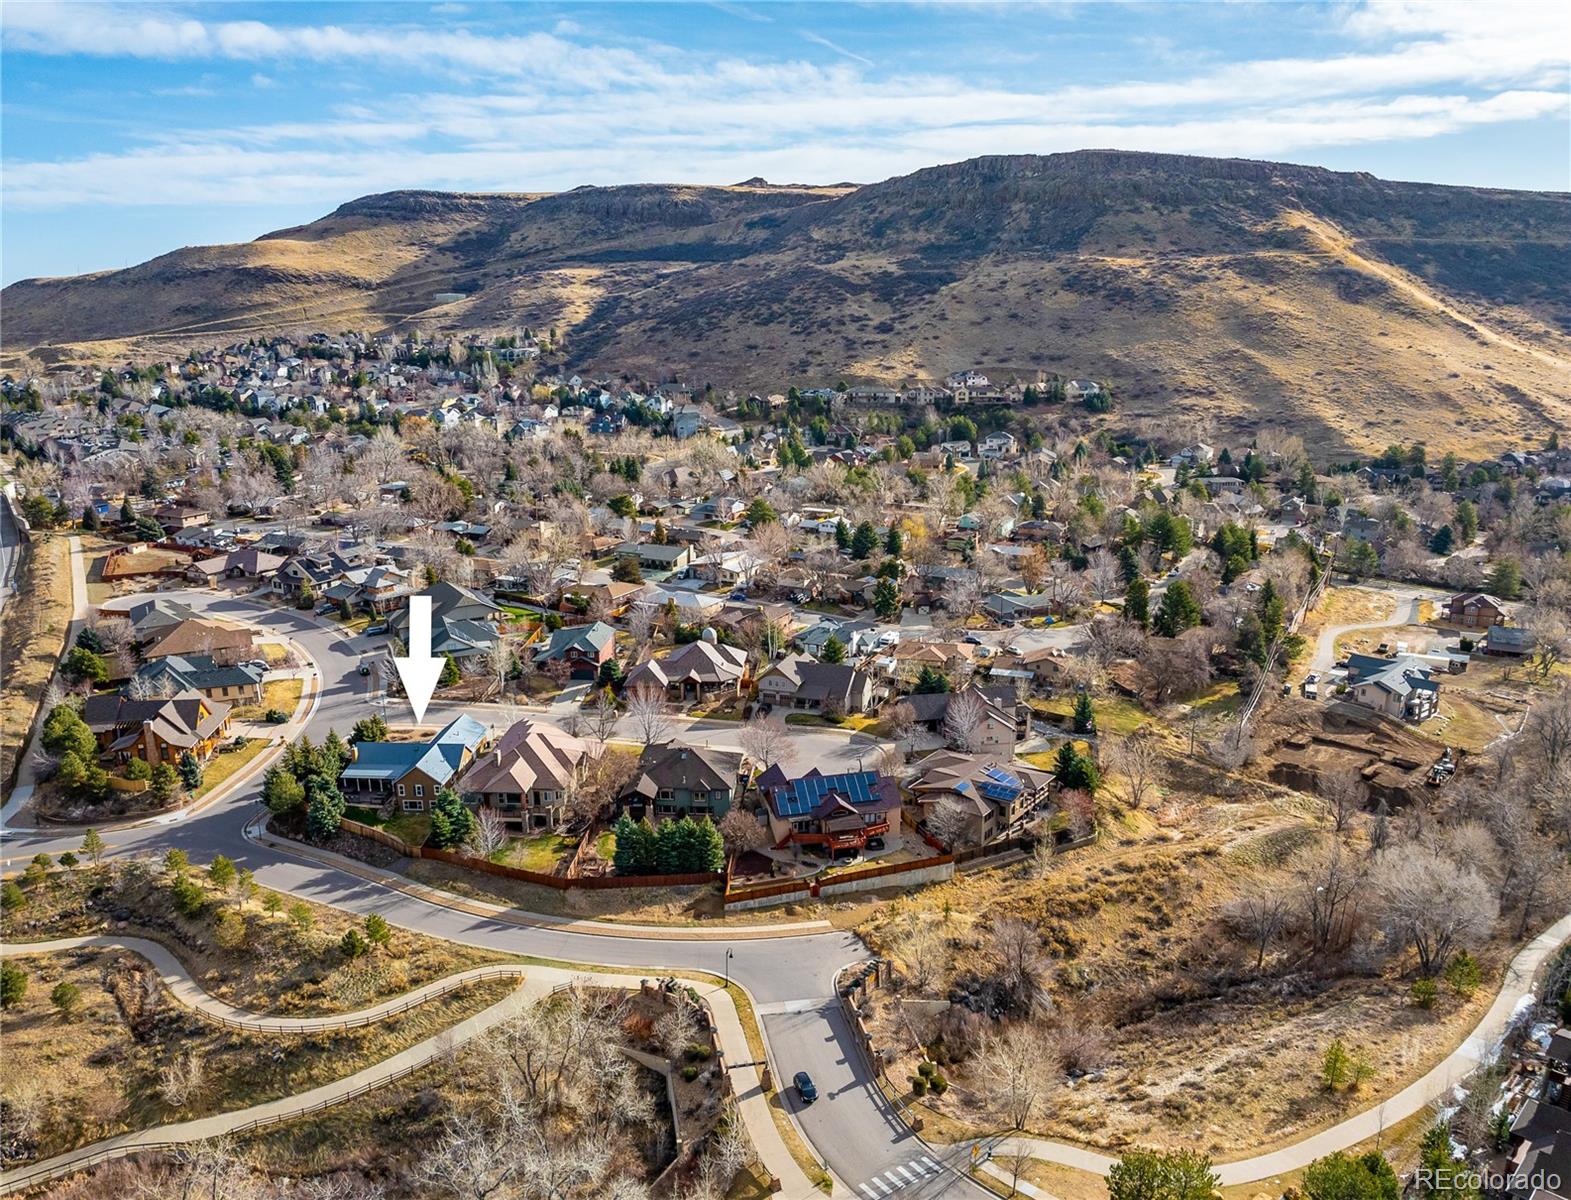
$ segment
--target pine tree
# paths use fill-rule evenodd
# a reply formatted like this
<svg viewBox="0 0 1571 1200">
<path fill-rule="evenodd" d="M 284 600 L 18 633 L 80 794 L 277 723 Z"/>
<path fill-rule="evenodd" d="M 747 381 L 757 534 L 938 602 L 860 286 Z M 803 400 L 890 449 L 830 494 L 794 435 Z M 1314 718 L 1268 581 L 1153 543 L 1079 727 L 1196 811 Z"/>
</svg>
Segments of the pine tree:
<svg viewBox="0 0 1571 1200">
<path fill-rule="evenodd" d="M 616 846 L 613 860 L 618 873 L 628 875 L 653 873 L 655 862 L 655 833 L 647 818 L 637 822 L 624 812 L 615 824 Z"/>
<path fill-rule="evenodd" d="M 473 829 L 475 818 L 473 813 L 464 803 L 456 791 L 450 787 L 443 787 L 438 790 L 431 804 L 431 828 L 428 843 L 440 849 L 453 849 L 467 841 Z"/>
<path fill-rule="evenodd" d="M 1123 611 L 1125 618 L 1143 629 L 1148 627 L 1150 622 L 1149 601 L 1150 587 L 1148 582 L 1142 578 L 1137 577 L 1129 583 L 1126 593 Z"/>
<path fill-rule="evenodd" d="M 892 622 L 898 619 L 900 610 L 900 589 L 893 579 L 885 577 L 880 579 L 874 589 L 873 602 L 875 613 L 880 620 Z"/>
<path fill-rule="evenodd" d="M 858 524 L 852 536 L 850 550 L 854 560 L 867 560 L 879 544 L 878 536 L 871 522 L 864 521 Z"/>
<path fill-rule="evenodd" d="M 1161 636 L 1173 637 L 1199 624 L 1201 619 L 1201 609 L 1188 583 L 1180 579 L 1172 582 L 1164 594 L 1154 620 L 1155 631 Z"/>
<path fill-rule="evenodd" d="M 1091 698 L 1087 691 L 1083 690 L 1077 693 L 1073 714 L 1073 730 L 1079 734 L 1089 734 L 1095 731 L 1095 718 Z"/>
<path fill-rule="evenodd" d="M 851 548 L 851 531 L 846 521 L 842 518 L 837 521 L 834 532 L 834 539 L 839 550 L 846 551 Z"/>
<path fill-rule="evenodd" d="M 843 663 L 846 657 L 846 646 L 837 636 L 831 634 L 825 642 L 820 657 L 822 662 L 834 664 Z"/>
<path fill-rule="evenodd" d="M 202 765 L 190 751 L 186 750 L 181 755 L 178 761 L 178 769 L 182 783 L 188 792 L 193 792 L 201 786 L 203 777 Z"/>
<path fill-rule="evenodd" d="M 454 686 L 459 682 L 461 675 L 459 668 L 451 653 L 444 655 L 444 664 L 438 680 L 439 686 L 445 688 Z"/>
</svg>

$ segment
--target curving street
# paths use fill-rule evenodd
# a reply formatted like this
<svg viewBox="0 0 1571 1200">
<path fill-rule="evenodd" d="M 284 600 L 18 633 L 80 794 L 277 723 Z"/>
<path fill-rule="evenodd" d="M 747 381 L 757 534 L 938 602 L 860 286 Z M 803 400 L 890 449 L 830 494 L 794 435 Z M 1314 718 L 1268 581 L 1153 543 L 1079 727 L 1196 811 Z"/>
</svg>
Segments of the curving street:
<svg viewBox="0 0 1571 1200">
<path fill-rule="evenodd" d="M 774 1068 L 783 1079 L 805 1068 L 818 1084 L 821 1102 L 803 1109 L 790 1089 L 781 1093 L 798 1128 L 837 1179 L 836 1195 L 924 1197 L 988 1194 L 964 1173 L 970 1162 L 970 1145 L 929 1146 L 911 1131 L 878 1089 L 833 992 L 836 972 L 868 955 L 856 936 L 812 921 L 783 927 L 695 931 L 600 927 L 590 922 L 545 918 L 460 900 L 373 869 L 265 838 L 247 837 L 247 826 L 259 815 L 259 768 L 208 805 L 175 818 L 157 818 L 102 831 L 111 854 L 159 854 L 176 847 L 202 863 L 223 852 L 270 888 L 359 914 L 379 913 L 392 924 L 441 938 L 514 954 L 650 971 L 689 970 L 728 975 L 751 995 Z M 1571 935 L 1569 916 L 1535 939 L 1519 954 L 1493 1007 L 1468 1039 L 1428 1075 L 1382 1103 L 1281 1150 L 1216 1168 L 1228 1185 L 1270 1178 L 1352 1143 L 1430 1103 L 1474 1067 L 1532 988 L 1541 961 Z M 289 727 L 318 741 L 334 728 L 342 734 L 374 708 L 369 679 L 358 675 L 359 662 L 380 644 L 325 626 L 310 615 L 207 592 L 168 593 L 210 614 L 247 621 L 270 635 L 288 637 L 313 660 L 316 687 L 302 725 Z M 801 761 L 854 763 L 875 742 L 834 731 L 796 728 Z M 78 848 L 81 830 L 5 829 L 7 863 Z M 1034 1157 L 1103 1174 L 1112 1159 L 1081 1147 L 1030 1138 Z M 734 747 L 739 726 L 725 722 L 680 722 L 675 727 L 678 740 Z M 467 710 L 489 724 L 504 724 L 521 713 L 516 706 L 479 705 Z M 431 724 L 460 709 L 435 705 Z M 536 719 L 553 720 L 551 712 L 531 709 Z"/>
</svg>

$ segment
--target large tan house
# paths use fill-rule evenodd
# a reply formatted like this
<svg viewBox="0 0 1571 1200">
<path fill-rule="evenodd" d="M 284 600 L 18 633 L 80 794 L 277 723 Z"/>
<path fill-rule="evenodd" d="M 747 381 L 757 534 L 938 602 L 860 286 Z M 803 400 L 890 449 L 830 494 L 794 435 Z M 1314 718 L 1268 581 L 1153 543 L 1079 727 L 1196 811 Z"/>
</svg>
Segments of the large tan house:
<svg viewBox="0 0 1571 1200">
<path fill-rule="evenodd" d="M 497 812 L 511 830 L 554 828 L 566 821 L 568 797 L 592 751 L 588 742 L 545 724 L 525 718 L 509 728 L 489 751 L 477 757 L 462 776 L 458 787 L 467 796 L 477 797 L 480 804 Z"/>
<path fill-rule="evenodd" d="M 84 705 L 83 719 L 98 740 L 100 752 L 111 756 L 117 763 L 139 758 L 154 766 L 167 762 L 174 765 L 186 750 L 199 759 L 207 758 L 229 731 L 231 706 L 188 690 L 167 699 L 134 700 L 120 695 L 91 696 Z"/>
</svg>

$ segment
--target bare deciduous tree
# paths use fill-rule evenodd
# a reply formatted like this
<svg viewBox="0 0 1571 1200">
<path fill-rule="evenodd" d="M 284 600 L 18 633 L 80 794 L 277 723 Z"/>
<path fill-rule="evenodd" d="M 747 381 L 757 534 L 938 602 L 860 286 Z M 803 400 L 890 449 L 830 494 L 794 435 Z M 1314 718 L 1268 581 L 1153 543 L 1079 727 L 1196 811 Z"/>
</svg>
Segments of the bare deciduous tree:
<svg viewBox="0 0 1571 1200">
<path fill-rule="evenodd" d="M 1107 747 L 1106 756 L 1107 766 L 1122 780 L 1124 797 L 1130 808 L 1139 809 L 1155 789 L 1160 758 L 1154 739 L 1140 730 L 1112 743 Z"/>
<path fill-rule="evenodd" d="M 987 719 L 988 705 L 984 697 L 975 689 L 969 688 L 951 696 L 946 707 L 943 729 L 946 739 L 951 747 L 966 753 L 977 753 L 982 747 L 982 737 Z"/>
<path fill-rule="evenodd" d="M 1320 775 L 1317 782 L 1318 793 L 1336 832 L 1343 832 L 1354 815 L 1364 809 L 1368 796 L 1368 788 L 1359 772 L 1350 766 L 1345 766 L 1326 771 Z"/>
<path fill-rule="evenodd" d="M 746 722 L 738 736 L 738 742 L 745 755 L 762 770 L 780 763 L 789 762 L 794 755 L 795 747 L 789 731 L 785 725 L 774 723 L 762 716 L 755 716 Z"/>
<path fill-rule="evenodd" d="M 1498 901 L 1481 874 L 1439 852 L 1407 846 L 1385 850 L 1377 857 L 1375 872 L 1382 919 L 1391 940 L 1410 944 L 1417 956 L 1420 971 L 1427 977 L 1439 976 L 1455 951 L 1478 945 L 1487 939 L 1499 912 Z"/>
<path fill-rule="evenodd" d="M 669 739 L 673 728 L 672 717 L 663 691 L 657 687 L 645 684 L 633 689 L 628 698 L 627 717 L 640 743 L 646 747 Z"/>
<path fill-rule="evenodd" d="M 464 846 L 466 851 L 477 858 L 488 859 L 507 844 L 508 838 L 505 821 L 495 810 L 487 806 L 482 806 L 475 810 L 475 818 Z"/>
<path fill-rule="evenodd" d="M 1046 1005 L 1045 978 L 1048 964 L 1042 953 L 1040 935 L 1034 927 L 1017 918 L 1002 918 L 993 923 L 991 941 L 992 951 L 998 963 L 998 975 L 1001 983 L 1010 993 L 1018 1011 L 1033 1012 Z"/>
<path fill-rule="evenodd" d="M 1039 1112 L 1053 1080 L 1049 1066 L 1054 1056 L 1039 1025 L 1023 1024 L 1010 1027 L 1003 1035 L 988 1037 L 977 1061 L 978 1076 L 985 1083 L 987 1099 L 1016 1132 L 1024 1130 Z"/>
<path fill-rule="evenodd" d="M 1223 917 L 1230 931 L 1257 950 L 1255 970 L 1260 971 L 1271 943 L 1283 932 L 1290 914 L 1290 906 L 1286 895 L 1279 890 L 1263 889 L 1240 897 L 1224 909 Z"/>
</svg>

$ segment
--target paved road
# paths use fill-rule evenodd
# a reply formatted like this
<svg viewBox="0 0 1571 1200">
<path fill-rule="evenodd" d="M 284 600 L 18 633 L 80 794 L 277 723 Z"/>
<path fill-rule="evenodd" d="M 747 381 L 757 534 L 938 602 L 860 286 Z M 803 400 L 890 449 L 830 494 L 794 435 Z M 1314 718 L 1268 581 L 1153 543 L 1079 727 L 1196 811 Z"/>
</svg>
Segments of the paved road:
<svg viewBox="0 0 1571 1200">
<path fill-rule="evenodd" d="M 20 531 L 12 514 L 9 498 L 0 498 L 0 611 L 13 590 L 15 575 L 20 563 L 21 547 Z M 8 497 L 14 485 L 7 484 L 6 488 Z"/>
<path fill-rule="evenodd" d="M 595 984 L 632 990 L 640 986 L 643 977 L 605 972 L 590 975 L 542 965 L 498 964 L 472 968 L 354 1013 L 315 1017 L 277 1017 L 238 1009 L 202 990 L 179 960 L 161 944 L 134 937 L 81 937 L 0 947 L 0 953 L 10 958 L 84 947 L 130 949 L 150 960 L 178 1001 L 222 1023 L 265 1032 L 302 1034 L 364 1024 L 369 1020 L 403 1010 L 452 991 L 465 982 L 513 976 L 522 985 L 492 1007 L 380 1063 L 308 1091 L 249 1108 L 114 1137 L 0 1175 L 0 1192 L 43 1176 L 56 1176 L 108 1157 L 120 1156 L 151 1145 L 201 1140 L 259 1123 L 272 1123 L 328 1106 L 390 1081 L 441 1056 L 533 1003 L 580 979 L 592 979 Z M 730 1071 L 739 1109 L 756 1149 L 768 1169 L 781 1180 L 785 1200 L 816 1200 L 821 1194 L 793 1160 L 773 1121 L 755 1069 L 740 1065 Z M 714 1013 L 719 1047 L 728 1061 L 742 1065 L 750 1059 L 745 1032 L 732 998 L 719 984 L 698 984 L 698 989 Z"/>
<path fill-rule="evenodd" d="M 803 1133 L 835 1174 L 852 1188 L 930 1151 L 894 1114 L 869 1078 L 833 995 L 833 978 L 840 967 L 865 958 L 869 952 L 852 934 L 836 931 L 774 939 L 738 939 L 731 943 L 730 973 L 753 997 L 774 1059 L 786 1077 L 803 1068 L 812 1075 L 824 1099 L 793 1114 Z M 360 914 L 380 913 L 389 923 L 437 937 L 512 953 L 648 970 L 688 969 L 724 973 L 728 943 L 602 936 L 549 928 L 526 928 L 432 904 L 324 864 L 306 861 L 243 837 L 244 824 L 257 812 L 260 783 L 257 779 L 209 807 L 173 823 L 152 822 L 105 833 L 111 854 L 159 854 L 176 847 L 201 863 L 222 852 L 253 872 L 263 886 Z M 295 641 L 318 663 L 322 693 L 305 731 L 316 742 L 334 728 L 346 736 L 354 722 L 371 711 L 368 680 L 357 673 L 361 657 L 375 644 L 362 636 L 349 637 L 306 614 L 202 591 L 164 593 L 213 615 L 245 621 Z M 800 729 L 800 763 L 856 760 L 857 740 L 826 730 Z M 82 834 L 40 830 L 6 830 L 7 858 L 78 848 Z M 734 722 L 677 724 L 676 738 L 731 746 L 739 732 Z M 948 1173 L 923 1184 L 950 1194 L 985 1195 L 976 1184 Z"/>
</svg>

